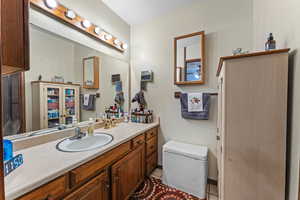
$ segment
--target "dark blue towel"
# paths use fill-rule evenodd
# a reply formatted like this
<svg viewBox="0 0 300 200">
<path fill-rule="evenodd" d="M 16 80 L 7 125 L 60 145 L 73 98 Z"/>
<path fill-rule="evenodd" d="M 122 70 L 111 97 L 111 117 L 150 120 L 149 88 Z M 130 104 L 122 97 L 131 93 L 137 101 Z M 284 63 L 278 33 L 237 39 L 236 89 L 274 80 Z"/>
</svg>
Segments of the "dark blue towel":
<svg viewBox="0 0 300 200">
<path fill-rule="evenodd" d="M 84 110 L 90 111 L 94 111 L 95 109 L 96 99 L 96 95 L 90 95 L 89 99 L 89 103 L 88 106 L 85 106 L 83 102 L 84 102 L 84 95 L 81 95 L 81 108 Z"/>
<path fill-rule="evenodd" d="M 210 94 L 207 93 L 203 93 L 203 111 L 199 112 L 188 112 L 188 97 L 187 93 L 182 93 L 181 96 L 180 100 L 181 102 L 181 113 L 183 118 L 197 120 L 208 120 L 209 118 L 209 114 L 210 98 Z"/>
</svg>

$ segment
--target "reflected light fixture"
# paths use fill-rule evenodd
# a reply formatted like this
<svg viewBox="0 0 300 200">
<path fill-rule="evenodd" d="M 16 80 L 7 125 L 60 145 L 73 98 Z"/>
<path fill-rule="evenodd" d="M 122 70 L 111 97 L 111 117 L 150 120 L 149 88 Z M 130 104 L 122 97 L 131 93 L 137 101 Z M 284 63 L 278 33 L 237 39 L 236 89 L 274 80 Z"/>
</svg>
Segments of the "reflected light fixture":
<svg viewBox="0 0 300 200">
<path fill-rule="evenodd" d="M 129 47 L 128 46 L 126 43 L 122 43 L 121 47 L 125 50 Z"/>
<path fill-rule="evenodd" d="M 89 28 L 91 26 L 91 22 L 87 20 L 83 20 L 82 22 L 82 26 L 85 28 Z"/>
<path fill-rule="evenodd" d="M 105 35 L 105 40 L 111 40 L 112 39 L 112 35 L 108 34 Z"/>
<path fill-rule="evenodd" d="M 55 0 L 45 0 L 45 4 L 48 8 L 53 9 L 57 7 L 58 5 L 57 1 Z"/>
<path fill-rule="evenodd" d="M 95 27 L 94 32 L 98 35 L 100 35 L 101 29 L 99 27 Z"/>
<path fill-rule="evenodd" d="M 67 11 L 66 12 L 66 17 L 70 19 L 75 19 L 76 17 L 76 15 L 74 11 L 73 10 L 69 10 Z"/>
</svg>

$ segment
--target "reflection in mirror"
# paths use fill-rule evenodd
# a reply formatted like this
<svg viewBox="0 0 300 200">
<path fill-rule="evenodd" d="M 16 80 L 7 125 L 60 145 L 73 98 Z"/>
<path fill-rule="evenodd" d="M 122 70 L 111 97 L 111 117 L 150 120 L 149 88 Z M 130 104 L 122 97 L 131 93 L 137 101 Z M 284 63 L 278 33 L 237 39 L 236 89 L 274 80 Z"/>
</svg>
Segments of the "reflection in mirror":
<svg viewBox="0 0 300 200">
<path fill-rule="evenodd" d="M 97 57 L 89 57 L 87 58 L 83 58 L 83 87 L 85 88 L 94 89 L 98 89 L 99 87 L 99 58 Z"/>
<path fill-rule="evenodd" d="M 34 131 L 42 129 L 47 129 L 43 133 L 61 128 L 70 127 L 73 123 L 86 122 L 91 118 L 93 119 L 102 117 L 106 108 L 115 105 L 116 89 L 116 85 L 111 82 L 111 78 L 113 74 L 120 74 L 122 85 L 122 90 L 125 100 L 121 107 L 121 111 L 128 112 L 129 104 L 128 98 L 129 80 L 129 66 L 128 62 L 115 58 L 93 49 L 57 35 L 49 32 L 33 25 L 30 25 L 30 58 L 31 62 L 30 71 L 24 72 L 24 78 L 18 78 L 21 76 L 2 77 L 4 91 L 8 95 L 3 95 L 4 101 L 5 112 L 8 116 L 4 116 L 3 127 L 6 127 L 5 136 Z M 88 85 L 97 82 L 97 76 L 101 83 L 97 89 L 84 88 L 84 84 Z M 16 114 L 15 110 L 21 110 L 25 110 L 24 114 L 20 113 Z M 95 59 L 98 64 L 99 68 L 95 70 Z M 83 60 L 86 58 L 85 67 L 83 67 Z M 16 97 L 25 96 L 23 100 Z M 23 91 L 26 95 L 18 95 Z"/>
<path fill-rule="evenodd" d="M 175 84 L 179 85 L 184 84 L 204 84 L 204 71 L 205 66 L 204 49 L 204 32 L 196 33 L 175 38 L 174 42 L 175 52 Z"/>
</svg>

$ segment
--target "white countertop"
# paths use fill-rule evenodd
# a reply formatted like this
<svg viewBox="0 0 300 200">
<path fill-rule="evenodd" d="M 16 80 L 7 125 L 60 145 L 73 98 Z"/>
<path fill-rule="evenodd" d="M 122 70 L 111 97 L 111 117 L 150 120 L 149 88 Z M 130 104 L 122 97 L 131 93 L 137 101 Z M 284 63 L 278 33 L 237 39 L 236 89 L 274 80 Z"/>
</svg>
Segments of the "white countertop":
<svg viewBox="0 0 300 200">
<path fill-rule="evenodd" d="M 111 143 L 104 147 L 91 151 L 71 153 L 58 151 L 56 148 L 56 144 L 62 139 L 25 149 L 14 153 L 15 155 L 19 154 L 23 154 L 24 164 L 10 174 L 5 179 L 5 192 L 6 200 L 12 200 L 17 198 L 60 176 L 77 167 L 99 156 L 123 143 L 128 141 L 138 135 L 160 124 L 157 122 L 150 124 L 126 123 L 121 123 L 116 127 L 108 130 L 104 129 L 99 129 L 95 130 L 113 135 L 114 139 Z"/>
</svg>

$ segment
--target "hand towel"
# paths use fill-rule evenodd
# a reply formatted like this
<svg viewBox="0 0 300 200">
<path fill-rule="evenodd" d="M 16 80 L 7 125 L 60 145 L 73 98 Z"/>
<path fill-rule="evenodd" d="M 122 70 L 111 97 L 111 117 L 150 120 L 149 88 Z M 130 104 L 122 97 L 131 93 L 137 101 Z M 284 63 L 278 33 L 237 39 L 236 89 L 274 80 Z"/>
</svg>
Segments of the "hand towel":
<svg viewBox="0 0 300 200">
<path fill-rule="evenodd" d="M 203 93 L 188 93 L 188 112 L 202 112 L 203 110 Z"/>
<path fill-rule="evenodd" d="M 210 98 L 210 94 L 206 93 L 203 93 L 203 111 L 201 112 L 188 112 L 188 94 L 184 93 L 182 93 L 180 98 L 181 104 L 181 113 L 182 117 L 186 119 L 201 120 L 208 120 L 209 118 L 209 114 Z"/>
<path fill-rule="evenodd" d="M 81 95 L 81 108 L 84 110 L 90 111 L 94 111 L 95 109 L 96 99 L 96 95 L 94 95 L 90 94 L 88 98 L 87 97 L 86 95 Z M 88 103 L 86 106 L 85 101 L 87 99 L 88 99 Z"/>
<path fill-rule="evenodd" d="M 83 105 L 85 106 L 89 106 L 89 104 L 90 94 L 84 94 L 84 100 Z"/>
</svg>

